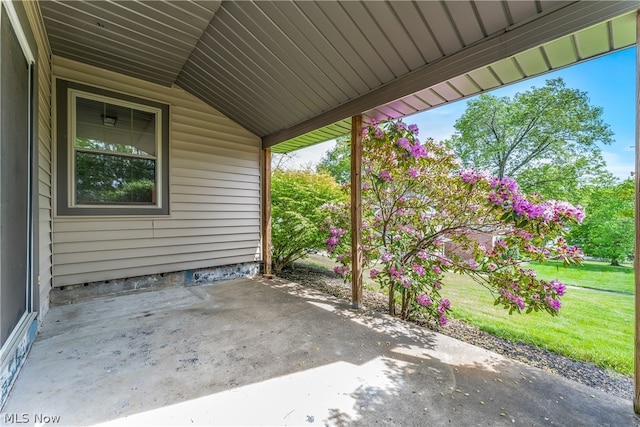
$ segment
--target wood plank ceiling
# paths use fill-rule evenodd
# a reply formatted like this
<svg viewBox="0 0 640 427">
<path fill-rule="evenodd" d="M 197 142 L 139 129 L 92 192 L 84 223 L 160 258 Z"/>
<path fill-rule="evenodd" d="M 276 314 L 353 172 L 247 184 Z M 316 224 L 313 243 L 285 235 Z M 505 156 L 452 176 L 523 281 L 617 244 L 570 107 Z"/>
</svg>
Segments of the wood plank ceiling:
<svg viewBox="0 0 640 427">
<path fill-rule="evenodd" d="M 286 152 L 349 133 L 349 117 L 363 112 L 366 118 L 402 117 L 635 44 L 635 11 L 640 5 L 637 1 L 378 1 L 223 1 L 67 1 L 51 0 L 39 2 L 54 54 L 165 85 L 179 85 L 256 134 L 276 152 Z"/>
</svg>

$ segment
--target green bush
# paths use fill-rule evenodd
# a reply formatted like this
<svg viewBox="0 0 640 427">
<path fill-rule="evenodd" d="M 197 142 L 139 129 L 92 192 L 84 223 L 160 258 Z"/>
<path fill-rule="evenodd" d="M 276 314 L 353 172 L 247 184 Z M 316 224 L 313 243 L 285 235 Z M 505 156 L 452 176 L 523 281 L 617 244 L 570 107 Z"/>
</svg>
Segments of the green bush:
<svg viewBox="0 0 640 427">
<path fill-rule="evenodd" d="M 322 231 L 321 227 L 325 220 L 325 216 L 320 209 L 325 203 L 345 201 L 347 197 L 340 185 L 335 182 L 334 178 L 326 174 L 318 173 L 307 170 L 274 170 L 272 179 L 272 256 L 276 272 L 293 264 L 293 262 L 307 255 L 309 251 L 326 249 L 326 231 Z"/>
</svg>

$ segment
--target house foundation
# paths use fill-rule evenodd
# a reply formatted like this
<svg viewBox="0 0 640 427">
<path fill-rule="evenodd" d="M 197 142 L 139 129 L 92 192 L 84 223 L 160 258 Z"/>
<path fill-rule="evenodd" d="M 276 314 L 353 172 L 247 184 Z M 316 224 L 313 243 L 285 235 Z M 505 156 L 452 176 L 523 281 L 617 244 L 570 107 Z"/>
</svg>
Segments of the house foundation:
<svg viewBox="0 0 640 427">
<path fill-rule="evenodd" d="M 50 304 L 53 306 L 70 304 L 99 297 L 111 297 L 158 290 L 171 287 L 210 284 L 215 282 L 256 276 L 260 270 L 260 262 L 219 266 L 199 269 L 148 275 L 111 280 L 91 282 L 54 288 L 50 294 Z"/>
</svg>

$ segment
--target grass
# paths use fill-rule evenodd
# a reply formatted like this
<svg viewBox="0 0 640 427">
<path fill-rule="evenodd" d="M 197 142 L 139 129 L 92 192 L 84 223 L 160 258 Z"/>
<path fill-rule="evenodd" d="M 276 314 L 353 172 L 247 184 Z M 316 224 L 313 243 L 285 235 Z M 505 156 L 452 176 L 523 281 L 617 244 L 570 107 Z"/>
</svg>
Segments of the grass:
<svg viewBox="0 0 640 427">
<path fill-rule="evenodd" d="M 562 299 L 562 307 L 558 316 L 553 317 L 546 313 L 514 314 L 510 315 L 501 307 L 493 305 L 493 298 L 488 291 L 467 277 L 448 273 L 442 294 L 449 298 L 452 304 L 453 316 L 476 326 L 481 329 L 510 340 L 530 343 L 576 360 L 592 363 L 607 369 L 629 376 L 633 374 L 634 328 L 634 298 L 630 296 L 594 292 L 584 289 L 570 289 Z"/>
<path fill-rule="evenodd" d="M 625 265 L 617 266 L 612 266 L 605 262 L 585 261 L 581 267 L 564 267 L 561 262 L 555 261 L 550 261 L 543 263 L 532 263 L 527 267 L 536 271 L 539 277 L 550 280 L 555 278 L 568 285 L 634 295 L 634 275 L 633 268 Z"/>
</svg>

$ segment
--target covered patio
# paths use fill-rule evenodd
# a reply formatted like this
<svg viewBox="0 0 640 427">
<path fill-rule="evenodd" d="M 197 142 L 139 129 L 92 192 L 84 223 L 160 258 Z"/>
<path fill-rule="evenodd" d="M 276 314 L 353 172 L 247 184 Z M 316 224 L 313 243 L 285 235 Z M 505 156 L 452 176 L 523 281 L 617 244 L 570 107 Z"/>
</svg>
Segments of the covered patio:
<svg viewBox="0 0 640 427">
<path fill-rule="evenodd" d="M 147 293 L 94 300 L 52 308 L 3 411 L 2 423 L 11 424 L 7 416 L 26 417 L 29 426 L 49 417 L 64 425 L 454 425 L 458 426 L 501 425 L 631 426 L 637 421 L 627 401 L 385 315 L 356 313 L 344 302 L 282 279 L 270 280 L 253 278 L 192 287 L 177 287 Z"/>
<path fill-rule="evenodd" d="M 59 415 L 61 424 L 352 424 L 500 424 L 631 425 L 640 406 L 640 388 L 632 404 L 437 334 L 386 317 L 350 311 L 361 306 L 360 225 L 360 128 L 368 119 L 400 118 L 637 44 L 638 1 L 354 1 L 344 2 L 246 1 L 0 1 L 1 40 L 0 145 L 0 255 L 0 388 L 1 423 L 37 422 Z M 270 277 L 270 152 L 289 152 L 352 132 L 353 303 L 349 306 Z M 81 191 L 84 177 L 77 159 L 119 159 L 117 165 L 143 163 L 149 170 L 143 200 L 101 198 Z M 65 306 L 55 306 L 55 298 L 62 292 L 98 298 Z M 114 130 L 121 151 L 86 129 Z M 109 177 L 114 168 L 103 167 L 95 180 L 112 184 L 127 175 Z M 218 277 L 253 278 L 206 285 Z M 150 287 L 160 291 L 134 294 Z M 262 266 L 265 279 L 255 276 Z"/>
</svg>

